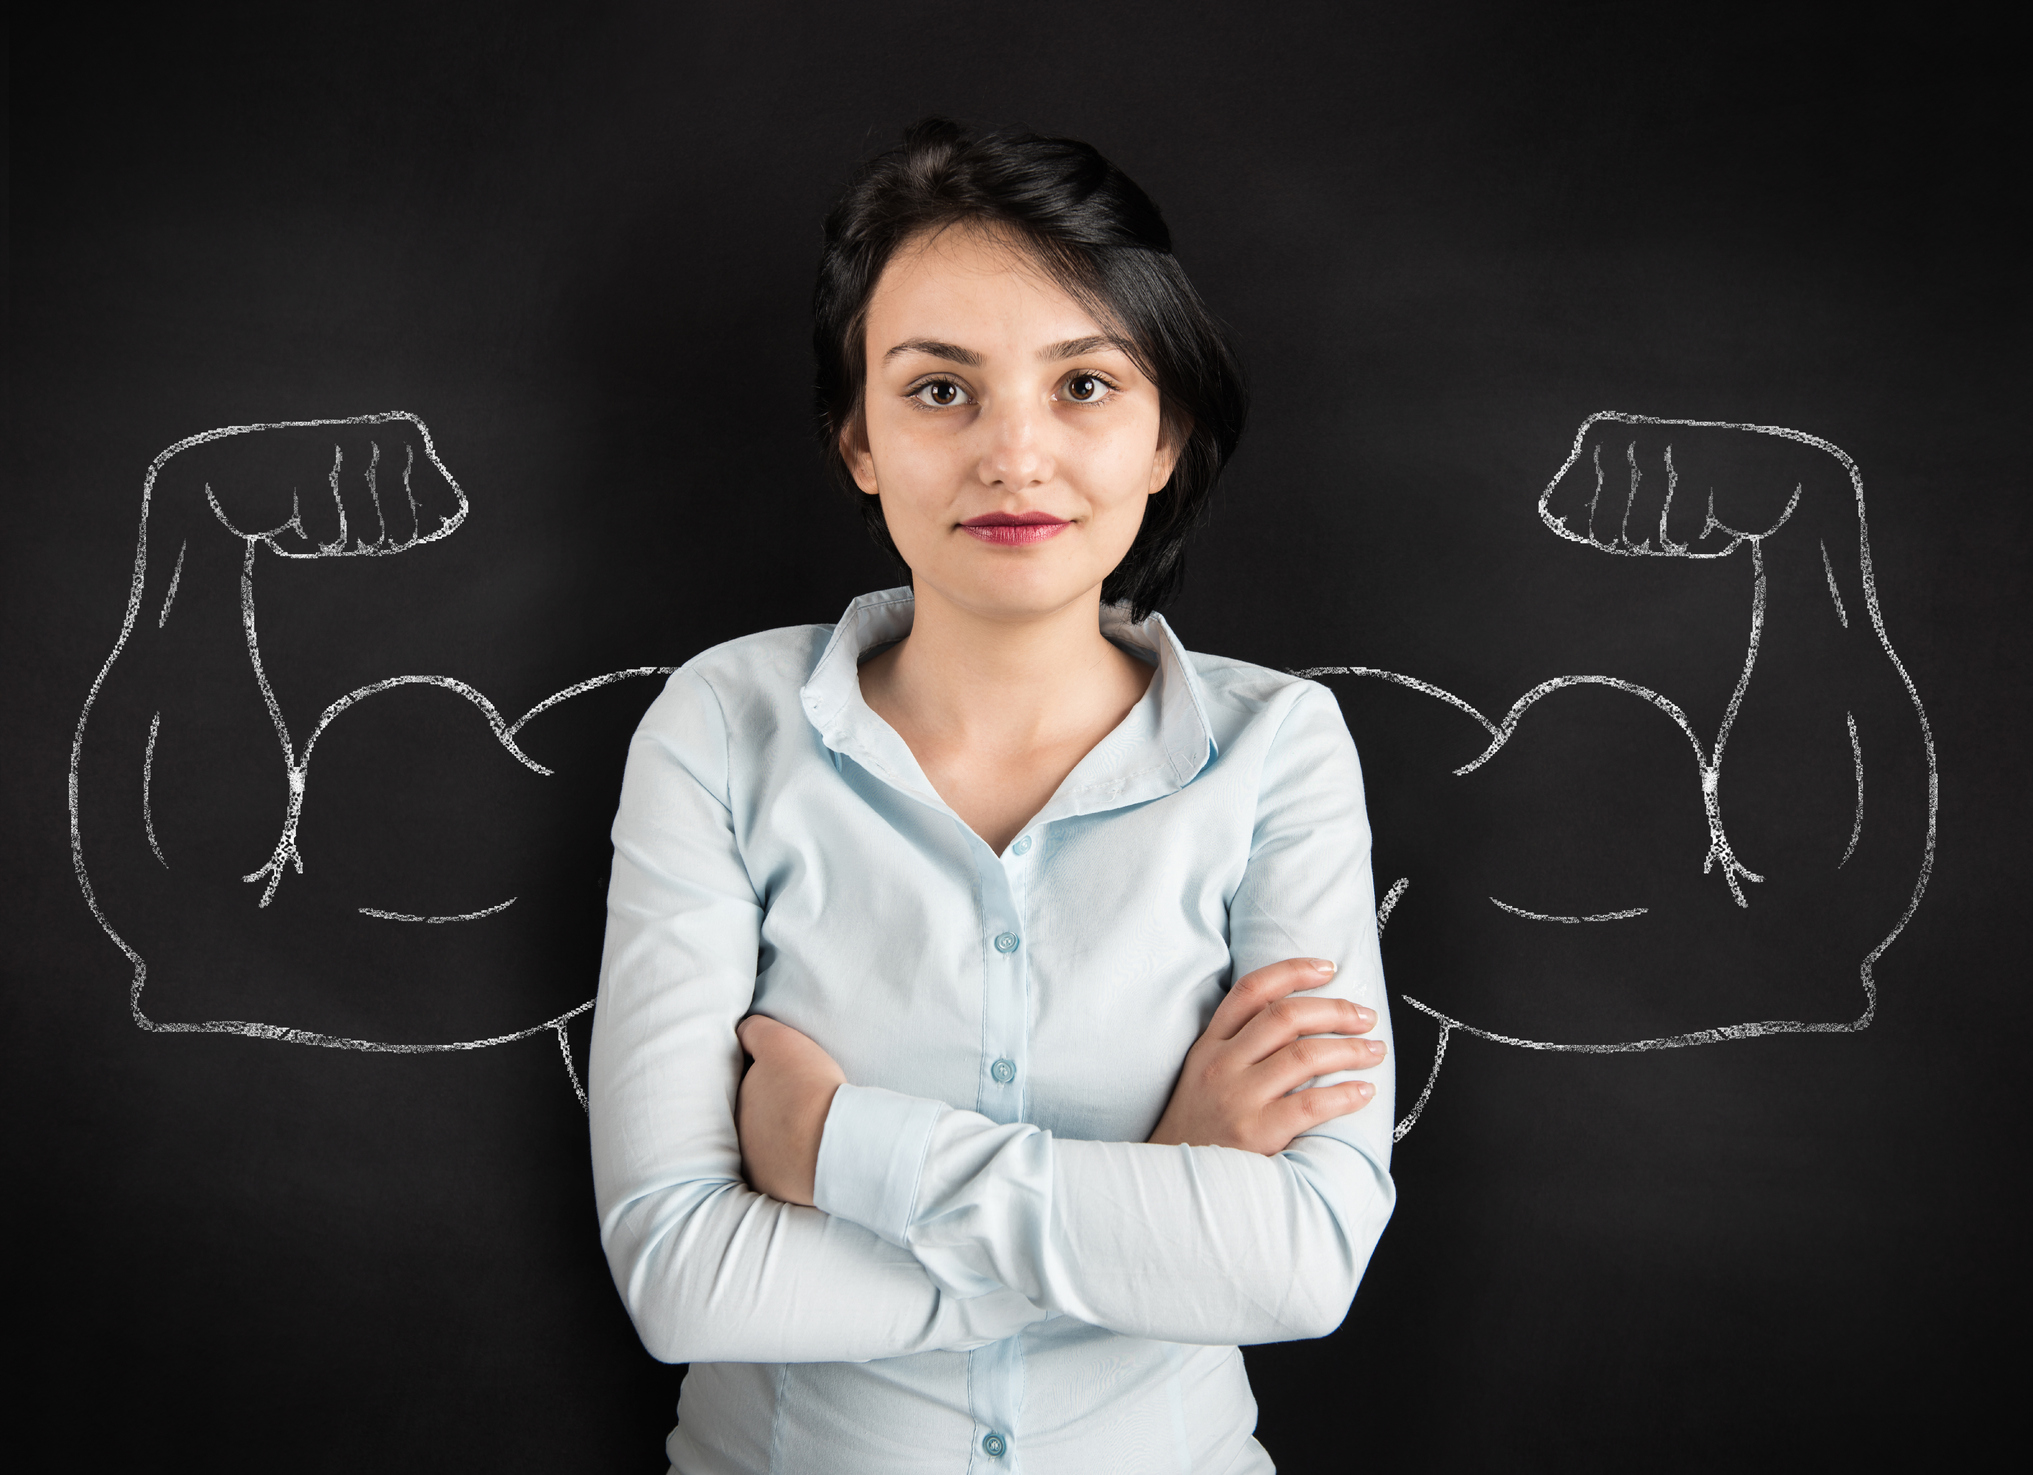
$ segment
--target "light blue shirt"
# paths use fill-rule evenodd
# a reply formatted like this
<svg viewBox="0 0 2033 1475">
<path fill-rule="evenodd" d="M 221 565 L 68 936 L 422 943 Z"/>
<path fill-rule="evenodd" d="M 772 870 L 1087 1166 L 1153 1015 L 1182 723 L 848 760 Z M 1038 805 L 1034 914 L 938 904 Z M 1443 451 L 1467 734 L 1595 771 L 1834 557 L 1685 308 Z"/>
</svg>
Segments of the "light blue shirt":
<svg viewBox="0 0 2033 1475">
<path fill-rule="evenodd" d="M 1183 1061 L 1233 979 L 1288 956 L 1333 958 L 1340 971 L 1323 990 L 1377 1010 L 1376 1038 L 1389 1039 L 1360 767 L 1335 699 L 1312 681 L 1184 650 L 1163 619 L 1103 608 L 1102 632 L 1157 668 L 1145 695 L 999 856 L 938 797 L 903 740 L 861 698 L 858 661 L 909 632 L 913 598 L 907 588 L 857 598 L 837 625 L 774 630 L 710 649 L 675 673 L 633 737 L 617 818 L 609 916 L 589 1065 L 594 1175 L 604 1244 L 617 1286 L 648 1350 L 689 1368 L 667 1452 L 680 1475 L 962 1475 L 1269 1471 L 1238 1344 L 1325 1336 L 1339 1326 L 1391 1210 L 1392 1064 L 1366 1071 L 1377 1097 L 1269 1157 L 1229 1148 L 1148 1145 Z M 816 1039 L 846 1072 L 823 1130 L 814 1209 L 759 1196 L 743 1182 L 733 1110 L 744 1058 L 733 1029 L 751 1011 L 777 1018 Z"/>
</svg>

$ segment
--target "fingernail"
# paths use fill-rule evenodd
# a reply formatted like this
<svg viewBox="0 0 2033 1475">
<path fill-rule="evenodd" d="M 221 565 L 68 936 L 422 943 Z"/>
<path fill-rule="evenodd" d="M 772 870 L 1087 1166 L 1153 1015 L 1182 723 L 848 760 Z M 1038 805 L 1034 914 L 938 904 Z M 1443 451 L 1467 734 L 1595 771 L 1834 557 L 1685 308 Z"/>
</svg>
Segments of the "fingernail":
<svg viewBox="0 0 2033 1475">
<path fill-rule="evenodd" d="M 1336 965 L 1332 961 L 1321 959 L 1315 959 L 1312 964 L 1317 971 L 1328 976 L 1336 972 Z"/>
<path fill-rule="evenodd" d="M 1369 1083 L 1365 1082 L 1361 1082 L 1357 1084 L 1358 1094 L 1365 1098 L 1373 1096 L 1375 1088 Z"/>
<path fill-rule="evenodd" d="M 1374 1056 L 1381 1056 L 1384 1052 L 1385 1047 L 1381 1042 L 1367 1042 L 1370 1053 Z"/>
<path fill-rule="evenodd" d="M 1375 1011 L 1365 1006 L 1356 1006 L 1358 1021 L 1366 1026 L 1374 1023 L 1376 1016 Z"/>
</svg>

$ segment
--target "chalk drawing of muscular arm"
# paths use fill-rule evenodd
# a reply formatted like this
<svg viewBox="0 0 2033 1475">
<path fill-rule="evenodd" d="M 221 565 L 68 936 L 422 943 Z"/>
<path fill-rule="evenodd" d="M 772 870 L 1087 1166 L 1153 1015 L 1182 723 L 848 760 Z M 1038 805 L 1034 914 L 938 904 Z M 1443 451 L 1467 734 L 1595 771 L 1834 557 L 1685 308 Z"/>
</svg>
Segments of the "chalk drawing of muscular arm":
<svg viewBox="0 0 2033 1475">
<path fill-rule="evenodd" d="M 87 696 L 74 736 L 69 795 L 74 866 L 88 905 L 130 964 L 133 1020 L 150 1031 L 223 1033 L 340 1048 L 411 1053 L 478 1048 L 553 1030 L 578 1088 L 564 1024 L 590 1007 L 586 975 L 530 984 L 528 962 L 549 920 L 517 852 L 543 848 L 557 830 L 556 770 L 525 747 L 532 722 L 571 720 L 569 703 L 672 668 L 642 667 L 597 676 L 545 697 L 511 720 L 478 688 L 452 675 L 401 672 L 401 660 L 442 653 L 430 639 L 433 558 L 466 520 L 471 506 L 419 418 L 401 413 L 223 428 L 181 440 L 157 457 L 144 477 L 140 534 L 121 632 Z M 469 816 L 444 843 L 404 825 L 448 790 Z M 398 671 L 357 680 L 376 658 Z M 279 665 L 271 644 L 279 627 L 290 656 Z M 638 709 L 654 687 L 631 682 Z"/>
<path fill-rule="evenodd" d="M 1336 684 L 1364 755 L 1377 831 L 1387 969 L 1405 1004 L 1438 1022 L 1438 1042 L 1425 1087 L 1397 1128 L 1401 1138 L 1429 1102 L 1452 1033 L 1535 1051 L 1638 1052 L 1788 1033 L 1843 1033 L 1868 1028 L 1877 1011 L 1877 964 L 1917 910 L 1933 866 L 1938 785 L 1934 740 L 1917 688 L 1891 642 L 1872 567 L 1861 471 L 1838 446 L 1792 428 L 1611 413 L 1589 415 L 1538 502 L 1545 572 L 1497 601 L 1511 627 L 1540 632 L 1536 677 L 1513 699 L 1480 704 L 1431 680 L 1361 665 L 1302 671 Z"/>
<path fill-rule="evenodd" d="M 1934 858 L 1937 780 L 1933 739 L 1915 686 L 1891 644 L 1872 569 L 1860 471 L 1830 442 L 1782 427 L 1592 414 L 1537 502 L 1543 551 L 1490 596 L 1490 618 L 1536 639 L 1522 684 L 1487 692 L 1364 665 L 1311 669 L 1336 684 L 1365 761 L 1377 853 L 1388 972 L 1404 1004 L 1438 1023 L 1433 1067 L 1399 1134 L 1424 1110 L 1454 1032 L 1530 1050 L 1635 1052 L 1781 1033 L 1858 1031 L 1875 1017 L 1877 964 L 1918 907 Z M 578 976 L 530 979 L 530 961 L 554 954 L 543 907 L 560 878 L 515 858 L 552 855 L 573 827 L 602 841 L 612 795 L 571 791 L 546 755 L 572 751 L 556 724 L 643 686 L 588 752 L 618 757 L 647 694 L 645 666 L 577 682 L 512 719 L 476 686 L 450 675 L 389 673 L 449 664 L 385 653 L 433 627 L 415 586 L 444 595 L 488 571 L 434 566 L 470 506 L 415 416 L 387 415 L 216 430 L 173 445 L 148 469 L 133 579 L 120 634 L 79 715 L 69 783 L 73 857 L 87 904 L 132 965 L 131 1009 L 139 1027 L 397 1052 L 465 1050 L 554 1030 L 571 1070 L 564 1023 L 590 1006 Z M 313 598 L 330 578 L 358 608 Z M 605 877 L 604 855 L 585 849 L 579 871 Z M 432 814 L 432 783 L 459 801 Z"/>
</svg>

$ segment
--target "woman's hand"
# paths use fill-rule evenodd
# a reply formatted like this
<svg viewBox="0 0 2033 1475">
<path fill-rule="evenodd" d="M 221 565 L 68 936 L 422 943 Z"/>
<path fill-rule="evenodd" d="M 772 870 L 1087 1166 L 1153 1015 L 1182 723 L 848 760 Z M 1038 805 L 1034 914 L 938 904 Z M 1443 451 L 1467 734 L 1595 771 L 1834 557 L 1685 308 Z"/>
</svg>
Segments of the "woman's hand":
<svg viewBox="0 0 2033 1475">
<path fill-rule="evenodd" d="M 785 1202 L 810 1206 L 814 1201 L 816 1167 L 825 1123 L 836 1088 L 845 1082 L 844 1072 L 826 1051 L 802 1032 L 766 1016 L 750 1015 L 737 1028 L 737 1039 L 754 1061 L 742 1078 L 737 1099 L 736 1122 L 744 1174 L 754 1190 Z"/>
<path fill-rule="evenodd" d="M 1333 974 L 1335 965 L 1320 959 L 1290 959 L 1261 968 L 1235 983 L 1188 1054 L 1167 1108 L 1148 1141 L 1159 1144 L 1220 1145 L 1271 1155 L 1283 1151 L 1295 1137 L 1329 1119 L 1362 1109 L 1374 1096 L 1374 1086 L 1363 1080 L 1293 1091 L 1307 1079 L 1380 1065 L 1386 1051 L 1383 1043 L 1335 1036 L 1361 1036 L 1377 1024 L 1375 1011 L 1338 998 L 1287 998 L 1296 991 L 1321 987 Z"/>
</svg>

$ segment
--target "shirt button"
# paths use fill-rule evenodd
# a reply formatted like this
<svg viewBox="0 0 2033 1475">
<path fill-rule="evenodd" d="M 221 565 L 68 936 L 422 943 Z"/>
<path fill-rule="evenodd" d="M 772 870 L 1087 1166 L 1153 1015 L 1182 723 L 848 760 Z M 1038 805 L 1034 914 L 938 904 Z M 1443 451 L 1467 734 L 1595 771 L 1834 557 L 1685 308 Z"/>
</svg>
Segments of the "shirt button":
<svg viewBox="0 0 2033 1475">
<path fill-rule="evenodd" d="M 991 1067 L 991 1074 L 994 1080 L 1001 1084 L 1008 1084 L 1013 1080 L 1016 1073 L 1016 1068 L 1011 1060 L 1004 1058 L 995 1060 Z"/>
<path fill-rule="evenodd" d="M 1019 938 L 1013 933 L 1005 932 L 995 936 L 994 945 L 998 952 L 1005 954 L 1013 953 L 1019 947 Z"/>
<path fill-rule="evenodd" d="M 990 1457 L 1000 1459 L 1007 1451 L 1007 1442 L 1003 1436 L 998 1433 L 991 1432 L 985 1435 L 981 1442 L 982 1448 Z"/>
<path fill-rule="evenodd" d="M 1027 854 L 1032 847 L 1032 838 L 1027 835 L 1016 840 L 1011 849 L 1015 855 L 1020 856 Z"/>
</svg>

